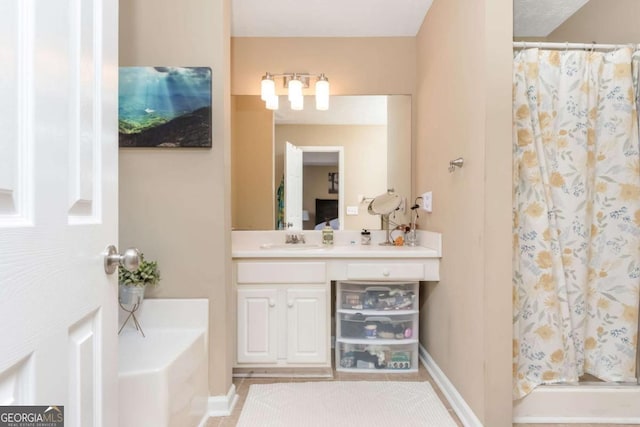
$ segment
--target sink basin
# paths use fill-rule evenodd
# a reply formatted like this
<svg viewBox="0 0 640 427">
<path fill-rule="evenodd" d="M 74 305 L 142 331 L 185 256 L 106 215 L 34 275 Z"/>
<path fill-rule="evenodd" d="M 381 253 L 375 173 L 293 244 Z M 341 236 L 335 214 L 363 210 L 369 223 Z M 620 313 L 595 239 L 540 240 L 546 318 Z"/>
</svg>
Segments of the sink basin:
<svg viewBox="0 0 640 427">
<path fill-rule="evenodd" d="M 325 247 L 320 244 L 301 243 L 293 244 L 281 244 L 268 243 L 260 245 L 261 249 L 286 250 L 302 250 L 317 249 L 321 249 Z"/>
</svg>

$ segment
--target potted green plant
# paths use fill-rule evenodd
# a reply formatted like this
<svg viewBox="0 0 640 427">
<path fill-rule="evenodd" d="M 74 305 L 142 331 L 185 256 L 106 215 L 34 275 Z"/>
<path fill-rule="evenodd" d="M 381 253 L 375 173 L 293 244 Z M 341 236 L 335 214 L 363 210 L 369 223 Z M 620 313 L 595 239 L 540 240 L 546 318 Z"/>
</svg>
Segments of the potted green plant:
<svg viewBox="0 0 640 427">
<path fill-rule="evenodd" d="M 157 285 L 160 280 L 160 271 L 158 270 L 157 261 L 148 261 L 144 259 L 144 254 L 140 253 L 140 263 L 138 269 L 134 271 L 129 271 L 122 267 L 119 267 L 119 300 L 121 304 L 137 304 L 141 303 L 144 297 L 144 293 L 147 285 L 153 286 Z"/>
</svg>

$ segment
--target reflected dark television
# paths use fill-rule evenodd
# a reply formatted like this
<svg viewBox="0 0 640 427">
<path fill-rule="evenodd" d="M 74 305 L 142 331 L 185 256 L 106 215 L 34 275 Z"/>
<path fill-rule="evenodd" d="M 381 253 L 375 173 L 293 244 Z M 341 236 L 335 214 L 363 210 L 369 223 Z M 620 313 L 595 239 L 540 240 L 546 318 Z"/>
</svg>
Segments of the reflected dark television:
<svg viewBox="0 0 640 427">
<path fill-rule="evenodd" d="M 315 212 L 315 221 L 316 225 L 333 219 L 338 218 L 338 199 L 316 199 Z"/>
</svg>

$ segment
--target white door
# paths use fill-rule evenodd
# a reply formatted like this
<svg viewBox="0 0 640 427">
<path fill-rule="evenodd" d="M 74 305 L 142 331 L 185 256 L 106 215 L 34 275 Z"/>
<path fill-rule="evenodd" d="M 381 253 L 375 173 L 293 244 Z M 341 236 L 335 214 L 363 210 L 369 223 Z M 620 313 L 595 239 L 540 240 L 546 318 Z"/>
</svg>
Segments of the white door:
<svg viewBox="0 0 640 427">
<path fill-rule="evenodd" d="M 310 289 L 307 287 L 287 290 L 287 304 L 288 308 L 287 315 L 287 336 L 288 350 L 287 361 L 291 363 L 324 363 L 328 357 L 327 350 L 330 346 L 328 340 L 326 320 L 327 316 L 326 289 Z"/>
<path fill-rule="evenodd" d="M 277 363 L 277 313 L 278 309 L 278 289 L 246 289 L 238 288 L 237 295 L 237 362 L 242 363 Z"/>
<path fill-rule="evenodd" d="M 285 155 L 285 226 L 291 224 L 290 228 L 296 230 L 302 230 L 303 180 L 303 154 L 302 150 L 289 142 L 287 141 Z"/>
<path fill-rule="evenodd" d="M 104 248 L 109 244 L 117 244 L 117 35 L 118 4 L 116 0 L 0 0 L 0 337 L 0 405 L 64 405 L 65 426 L 116 426 L 117 420 L 117 276 L 106 276 L 103 265 Z"/>
</svg>

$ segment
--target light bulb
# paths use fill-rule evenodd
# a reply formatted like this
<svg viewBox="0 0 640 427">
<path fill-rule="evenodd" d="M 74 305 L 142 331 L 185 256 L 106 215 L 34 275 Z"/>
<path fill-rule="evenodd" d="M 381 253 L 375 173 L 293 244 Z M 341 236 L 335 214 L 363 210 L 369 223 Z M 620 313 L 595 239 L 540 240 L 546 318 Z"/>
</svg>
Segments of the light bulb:
<svg viewBox="0 0 640 427">
<path fill-rule="evenodd" d="M 268 73 L 262 77 L 261 84 L 261 100 L 266 101 L 271 97 L 275 96 L 275 83 L 272 76 Z"/>
<path fill-rule="evenodd" d="M 329 82 L 325 75 L 321 74 L 316 82 L 315 87 L 316 110 L 328 110 L 329 106 L 329 88 L 330 90 Z"/>
<path fill-rule="evenodd" d="M 269 98 L 267 98 L 266 103 L 266 108 L 270 110 L 277 110 L 279 107 L 279 97 L 275 94 Z"/>
<path fill-rule="evenodd" d="M 294 110 L 298 111 L 303 110 L 304 106 L 304 99 L 303 95 L 299 95 L 301 96 L 295 98 L 290 101 L 291 103 L 291 109 Z"/>
<path fill-rule="evenodd" d="M 288 83 L 288 98 L 290 102 L 294 102 L 294 99 L 298 98 L 302 98 L 302 94 L 303 84 L 298 78 L 294 76 Z"/>
</svg>

